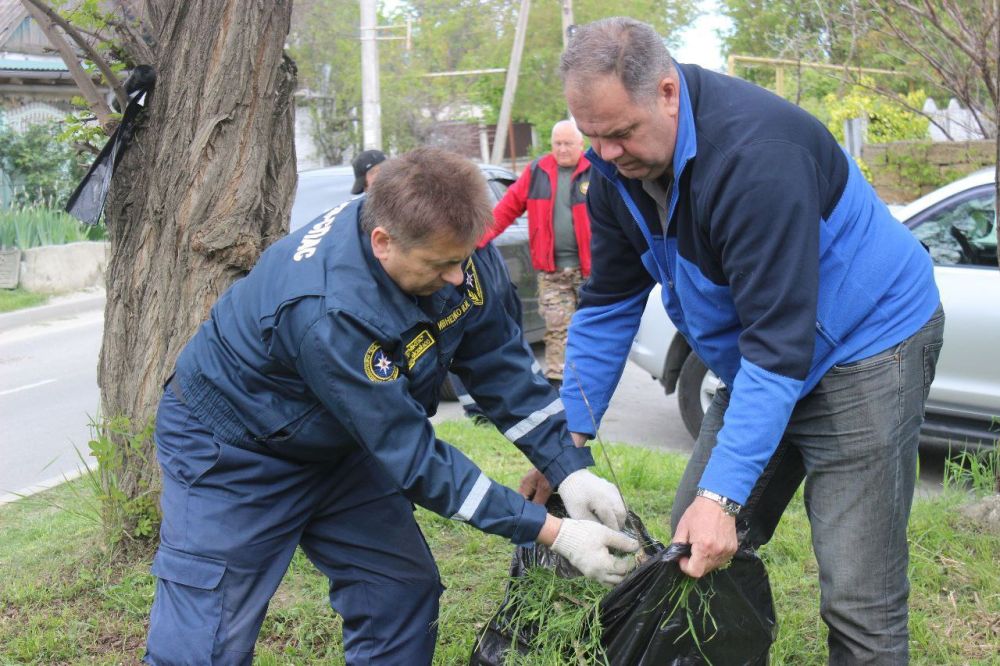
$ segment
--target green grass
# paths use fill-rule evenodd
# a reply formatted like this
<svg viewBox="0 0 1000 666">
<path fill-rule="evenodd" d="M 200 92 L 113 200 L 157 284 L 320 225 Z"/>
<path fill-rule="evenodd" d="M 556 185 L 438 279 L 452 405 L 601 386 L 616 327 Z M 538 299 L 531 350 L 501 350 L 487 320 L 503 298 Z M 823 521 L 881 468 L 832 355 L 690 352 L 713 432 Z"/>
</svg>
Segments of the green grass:
<svg viewBox="0 0 1000 666">
<path fill-rule="evenodd" d="M 133 664 L 141 657 L 154 585 L 147 560 L 123 565 L 111 564 L 101 545 L 99 524 L 85 513 L 68 510 L 82 502 L 78 493 L 63 487 L 0 509 L 0 664 Z M 968 497 L 956 491 L 915 503 L 911 524 L 911 663 L 916 664 L 1000 664 L 997 647 L 1000 642 L 1000 535 L 978 532 L 956 508 Z M 484 535 L 470 527 L 418 510 L 418 519 L 436 556 L 446 591 L 442 597 L 436 664 L 466 664 L 477 635 L 502 600 L 512 547 L 500 538 Z M 780 632 L 772 653 L 772 665 L 825 665 L 826 630 L 818 616 L 818 586 L 807 524 L 799 496 L 786 513 L 773 541 L 761 551 L 772 581 Z M 327 582 L 299 551 L 272 602 L 259 639 L 255 663 L 266 665 L 343 663 L 339 619 L 327 604 Z M 656 538 L 667 540 L 671 498 L 686 460 L 682 457 L 626 446 L 614 446 L 610 454 L 626 498 Z M 527 464 L 497 432 L 463 423 L 448 423 L 437 428 L 440 436 L 462 448 L 496 480 L 515 485 Z"/>
<path fill-rule="evenodd" d="M 20 288 L 14 289 L 0 289 L 0 313 L 4 313 L 44 304 L 48 299 L 50 295 L 30 292 L 24 290 Z"/>
</svg>

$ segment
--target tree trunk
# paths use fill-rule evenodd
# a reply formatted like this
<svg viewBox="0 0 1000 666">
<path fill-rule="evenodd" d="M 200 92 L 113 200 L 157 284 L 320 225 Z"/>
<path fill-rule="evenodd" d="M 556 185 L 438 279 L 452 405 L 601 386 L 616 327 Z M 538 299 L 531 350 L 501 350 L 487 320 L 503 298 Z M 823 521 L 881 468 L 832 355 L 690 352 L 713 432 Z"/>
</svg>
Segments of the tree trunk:
<svg viewBox="0 0 1000 666">
<path fill-rule="evenodd" d="M 136 431 L 153 419 L 163 384 L 171 373 L 176 357 L 222 292 L 251 268 L 263 250 L 286 232 L 296 178 L 293 128 L 295 64 L 282 53 L 290 22 L 291 0 L 149 0 L 145 9 L 154 63 L 157 76 L 156 86 L 113 179 L 105 216 L 111 249 L 106 275 L 107 289 L 104 336 L 98 367 L 104 419 L 126 415 Z M 139 455 L 129 455 L 117 483 L 129 499 L 154 490 L 160 485 L 152 442 L 145 442 Z"/>
</svg>

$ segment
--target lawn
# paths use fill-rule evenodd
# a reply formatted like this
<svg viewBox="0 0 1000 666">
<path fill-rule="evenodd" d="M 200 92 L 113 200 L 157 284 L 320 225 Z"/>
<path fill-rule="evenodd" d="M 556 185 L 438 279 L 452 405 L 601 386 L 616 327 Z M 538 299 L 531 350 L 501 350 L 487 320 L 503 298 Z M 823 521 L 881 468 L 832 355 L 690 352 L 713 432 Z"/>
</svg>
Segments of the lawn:
<svg viewBox="0 0 1000 666">
<path fill-rule="evenodd" d="M 13 289 L 0 289 L 0 313 L 4 313 L 35 306 L 43 304 L 49 299 L 49 295 L 26 291 L 20 288 Z"/>
<path fill-rule="evenodd" d="M 147 561 L 111 565 L 101 547 L 100 529 L 85 500 L 85 484 L 79 482 L 0 509 L 0 664 L 132 664 L 141 658 L 148 612 L 154 588 Z M 911 524 L 911 663 L 916 664 L 1000 664 L 1000 575 L 1000 536 L 977 531 L 956 509 L 968 497 L 953 491 L 915 504 Z M 418 518 L 437 559 L 444 584 L 436 664 L 465 664 L 478 631 L 488 620 L 502 598 L 512 547 L 502 540 L 419 509 Z M 818 584 L 801 497 L 789 509 L 773 541 L 760 551 L 770 573 L 780 626 L 771 664 L 825 664 L 825 628 L 818 616 Z M 256 665 L 343 663 L 338 619 L 327 604 L 327 583 L 299 551 L 273 601 L 258 640 Z M 619 444 L 608 449 L 626 499 L 658 539 L 667 540 L 671 496 L 684 466 L 684 457 Z M 495 430 L 448 422 L 438 428 L 438 435 L 460 447 L 495 479 L 515 485 L 527 463 Z"/>
</svg>

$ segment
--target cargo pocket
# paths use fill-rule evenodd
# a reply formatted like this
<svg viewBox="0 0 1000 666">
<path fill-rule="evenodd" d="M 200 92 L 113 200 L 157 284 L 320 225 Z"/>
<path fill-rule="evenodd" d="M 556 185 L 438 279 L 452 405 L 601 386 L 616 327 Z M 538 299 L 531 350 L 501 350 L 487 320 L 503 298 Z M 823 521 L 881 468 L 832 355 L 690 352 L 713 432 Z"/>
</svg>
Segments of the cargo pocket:
<svg viewBox="0 0 1000 666">
<path fill-rule="evenodd" d="M 151 616 L 151 623 L 147 648 L 150 655 L 159 656 L 171 655 L 169 663 L 207 663 L 211 659 L 221 621 L 223 604 L 223 591 L 220 584 L 227 567 L 223 560 L 190 554 L 161 544 L 152 564 L 152 574 L 159 579 Z"/>
</svg>

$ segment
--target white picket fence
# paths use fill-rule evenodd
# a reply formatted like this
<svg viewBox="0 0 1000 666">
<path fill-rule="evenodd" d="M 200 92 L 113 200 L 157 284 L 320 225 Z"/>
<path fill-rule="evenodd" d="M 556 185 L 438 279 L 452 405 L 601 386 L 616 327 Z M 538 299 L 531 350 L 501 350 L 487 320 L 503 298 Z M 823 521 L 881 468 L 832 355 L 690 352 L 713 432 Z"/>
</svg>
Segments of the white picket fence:
<svg viewBox="0 0 1000 666">
<path fill-rule="evenodd" d="M 939 109 L 933 99 L 929 98 L 925 102 L 922 110 L 935 120 L 930 124 L 930 133 L 932 141 L 956 141 L 979 140 L 986 138 L 983 134 L 972 111 L 961 107 L 956 99 L 952 98 L 946 107 Z"/>
</svg>

